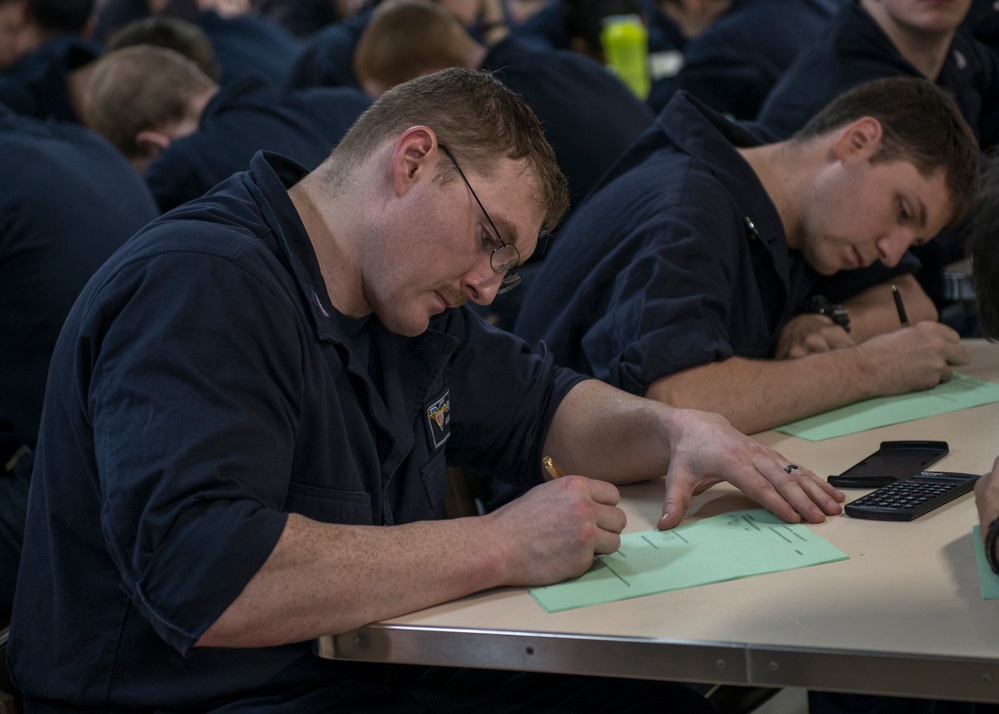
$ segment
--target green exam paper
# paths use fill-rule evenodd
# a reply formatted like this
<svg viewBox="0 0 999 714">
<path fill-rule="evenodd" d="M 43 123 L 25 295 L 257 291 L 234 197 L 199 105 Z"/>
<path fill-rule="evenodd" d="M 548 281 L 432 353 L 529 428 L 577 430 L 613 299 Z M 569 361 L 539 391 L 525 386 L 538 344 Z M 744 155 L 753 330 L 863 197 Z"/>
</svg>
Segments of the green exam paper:
<svg viewBox="0 0 999 714">
<path fill-rule="evenodd" d="M 999 401 L 999 384 L 955 373 L 950 382 L 940 384 L 933 389 L 888 397 L 878 397 L 830 411 L 777 427 L 776 431 L 815 442 L 885 426 L 956 411 Z"/>
<path fill-rule="evenodd" d="M 623 535 L 620 549 L 615 553 L 596 557 L 592 567 L 579 578 L 529 590 L 536 601 L 550 613 L 712 583 L 848 559 L 847 555 L 801 524 L 787 524 L 766 510 L 758 509 L 733 512 L 708 518 L 668 531 L 648 531 Z"/>
</svg>

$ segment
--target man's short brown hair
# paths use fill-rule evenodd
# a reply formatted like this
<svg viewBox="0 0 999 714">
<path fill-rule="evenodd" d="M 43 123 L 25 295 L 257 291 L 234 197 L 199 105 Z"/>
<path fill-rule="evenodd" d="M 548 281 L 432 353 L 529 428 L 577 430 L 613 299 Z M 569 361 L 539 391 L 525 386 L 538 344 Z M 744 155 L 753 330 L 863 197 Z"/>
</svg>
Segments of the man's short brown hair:
<svg viewBox="0 0 999 714">
<path fill-rule="evenodd" d="M 978 195 L 980 182 L 980 149 L 976 138 L 951 96 L 927 79 L 912 77 L 891 77 L 868 82 L 841 94 L 810 120 L 792 139 L 804 141 L 843 127 L 863 117 L 873 117 L 881 124 L 883 133 L 881 146 L 871 162 L 880 163 L 901 160 L 911 162 L 923 176 L 930 176 L 941 169 L 944 173 L 953 215 L 950 226 L 959 225 L 970 215 Z"/>
<path fill-rule="evenodd" d="M 519 97 L 489 73 L 453 67 L 399 85 L 384 94 L 361 115 L 320 169 L 325 179 L 333 183 L 348 180 L 352 169 L 359 165 L 388 140 L 413 126 L 424 125 L 436 132 L 439 142 L 452 151 L 466 170 L 485 176 L 492 175 L 501 159 L 525 159 L 530 173 L 537 177 L 540 194 L 535 198 L 545 214 L 542 233 L 550 231 L 568 208 L 568 192 L 566 182 L 538 119 Z M 438 165 L 438 178 L 445 183 L 458 178 L 452 164 L 445 159 Z"/>
</svg>

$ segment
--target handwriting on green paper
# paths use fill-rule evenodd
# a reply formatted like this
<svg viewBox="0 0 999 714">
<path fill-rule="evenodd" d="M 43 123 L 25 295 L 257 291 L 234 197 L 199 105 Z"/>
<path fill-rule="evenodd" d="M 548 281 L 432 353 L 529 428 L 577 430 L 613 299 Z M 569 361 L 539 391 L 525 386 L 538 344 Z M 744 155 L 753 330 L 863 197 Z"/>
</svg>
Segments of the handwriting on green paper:
<svg viewBox="0 0 999 714">
<path fill-rule="evenodd" d="M 887 397 L 878 397 L 830 411 L 777 427 L 777 431 L 814 442 L 885 426 L 956 411 L 999 401 L 999 383 L 990 382 L 955 373 L 951 381 L 943 383 L 932 389 Z"/>
<path fill-rule="evenodd" d="M 759 509 L 734 512 L 708 518 L 668 531 L 648 531 L 622 535 L 621 548 L 615 553 L 597 557 L 592 567 L 579 578 L 545 587 L 530 589 L 531 594 L 546 611 L 554 612 L 722 581 L 848 559 L 846 555 L 803 525 L 785 523 L 767 511 Z"/>
</svg>

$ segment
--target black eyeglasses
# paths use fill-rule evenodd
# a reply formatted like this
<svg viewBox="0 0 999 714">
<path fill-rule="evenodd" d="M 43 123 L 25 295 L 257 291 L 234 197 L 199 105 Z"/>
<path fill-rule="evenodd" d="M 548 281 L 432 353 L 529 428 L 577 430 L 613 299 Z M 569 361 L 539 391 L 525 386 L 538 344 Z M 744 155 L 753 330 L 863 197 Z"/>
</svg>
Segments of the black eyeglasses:
<svg viewBox="0 0 999 714">
<path fill-rule="evenodd" d="M 499 245 L 492 250 L 490 257 L 490 267 L 496 273 L 503 275 L 497 294 L 507 292 L 518 286 L 521 282 L 521 277 L 514 269 L 520 262 L 519 250 L 513 245 L 503 240 L 498 230 L 451 152 L 444 145 L 439 145 L 441 149 L 450 160 L 466 185 L 485 217 L 493 231 L 495 240 Z"/>
</svg>

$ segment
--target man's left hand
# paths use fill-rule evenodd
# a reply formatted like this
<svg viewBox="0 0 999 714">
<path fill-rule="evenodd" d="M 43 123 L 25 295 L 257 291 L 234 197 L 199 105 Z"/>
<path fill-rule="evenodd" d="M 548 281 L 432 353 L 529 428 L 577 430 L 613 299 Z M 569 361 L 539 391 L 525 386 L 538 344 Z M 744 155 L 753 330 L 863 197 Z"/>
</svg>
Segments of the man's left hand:
<svg viewBox="0 0 999 714">
<path fill-rule="evenodd" d="M 855 345 L 855 341 L 848 332 L 825 315 L 808 313 L 796 316 L 789 321 L 780 332 L 775 353 L 775 359 L 797 358 L 816 353 L 829 351 Z"/>
<path fill-rule="evenodd" d="M 672 416 L 671 455 L 666 480 L 666 492 L 662 517 L 657 526 L 661 529 L 673 528 L 680 523 L 693 496 L 722 481 L 728 481 L 766 508 L 787 522 L 821 523 L 827 516 L 840 514 L 845 495 L 804 467 L 789 468 L 792 464 L 778 452 L 738 432 L 721 415 L 693 410 L 679 410 Z"/>
</svg>

